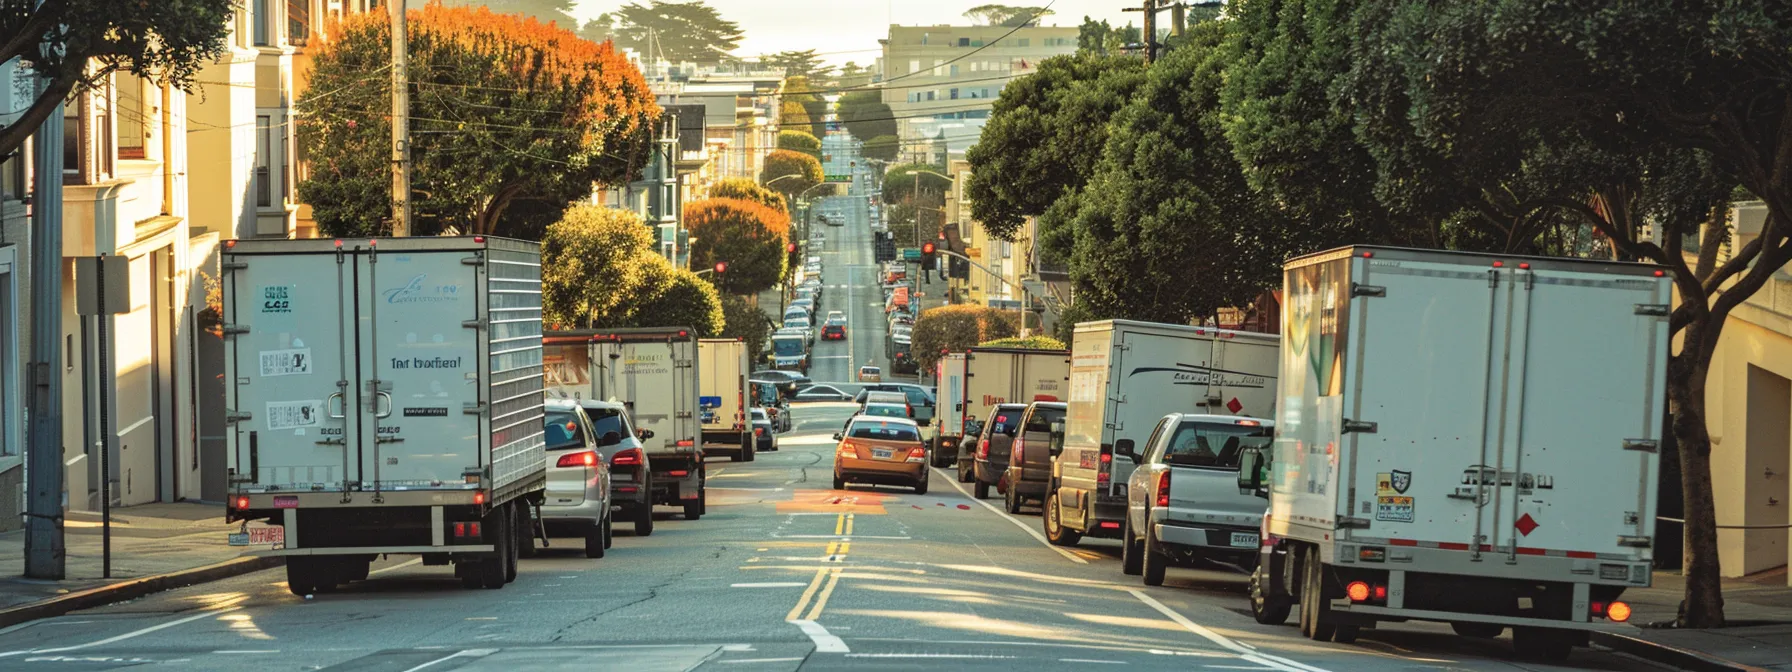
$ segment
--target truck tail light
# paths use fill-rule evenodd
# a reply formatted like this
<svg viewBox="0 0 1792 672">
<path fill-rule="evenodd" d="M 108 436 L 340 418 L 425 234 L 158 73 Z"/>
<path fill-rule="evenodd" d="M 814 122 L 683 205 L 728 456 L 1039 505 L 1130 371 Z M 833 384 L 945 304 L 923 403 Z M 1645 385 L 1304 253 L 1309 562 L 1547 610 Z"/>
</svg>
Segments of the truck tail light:
<svg viewBox="0 0 1792 672">
<path fill-rule="evenodd" d="M 1620 601 L 1615 601 L 1606 607 L 1606 617 L 1615 622 L 1624 622 L 1628 621 L 1631 615 L 1631 608 L 1627 603 Z"/>
<path fill-rule="evenodd" d="M 980 440 L 976 456 L 980 459 L 987 459 L 990 447 L 990 442 L 988 438 Z"/>
<path fill-rule="evenodd" d="M 482 505 L 486 503 L 486 493 L 481 490 L 473 492 L 473 504 L 478 505 Z"/>
<path fill-rule="evenodd" d="M 556 467 L 588 467 L 595 466 L 599 459 L 597 453 L 593 451 L 584 451 L 562 455 L 557 461 Z"/>
<path fill-rule="evenodd" d="M 1017 437 L 1011 444 L 1010 455 L 1011 453 L 1011 463 L 1015 465 L 1020 465 L 1024 463 L 1024 454 L 1025 444 L 1023 438 Z"/>
<path fill-rule="evenodd" d="M 1157 484 L 1156 506 L 1168 508 L 1169 504 L 1169 500 L 1171 481 L 1171 472 L 1165 469 L 1160 475 Z"/>
<path fill-rule="evenodd" d="M 481 537 L 481 523 L 477 521 L 469 522 L 455 522 L 452 527 L 453 531 L 453 536 L 460 539 L 477 538 Z"/>
<path fill-rule="evenodd" d="M 1098 486 L 1105 487 L 1111 483 L 1111 465 L 1113 457 L 1111 446 L 1103 446 L 1100 449 L 1098 462 L 1100 467 L 1097 476 Z"/>
<path fill-rule="evenodd" d="M 671 470 L 666 473 L 670 476 L 677 478 L 681 478 L 685 477 L 689 475 L 689 470 Z"/>
<path fill-rule="evenodd" d="M 248 510 L 250 503 L 250 499 L 246 496 L 239 496 L 234 500 L 236 508 L 240 510 Z"/>
<path fill-rule="evenodd" d="M 755 427 L 754 432 L 756 436 L 764 436 L 764 427 Z"/>
<path fill-rule="evenodd" d="M 1371 595 L 1370 587 L 1366 582 L 1360 581 L 1353 581 L 1347 585 L 1346 594 L 1352 602 L 1365 602 L 1369 600 Z"/>
<path fill-rule="evenodd" d="M 690 447 L 694 446 L 694 441 L 690 439 L 685 439 L 674 442 L 676 447 Z"/>
<path fill-rule="evenodd" d="M 638 466 L 643 464 L 644 458 L 642 451 L 638 448 L 629 448 L 617 452 L 611 459 L 612 466 Z"/>
</svg>

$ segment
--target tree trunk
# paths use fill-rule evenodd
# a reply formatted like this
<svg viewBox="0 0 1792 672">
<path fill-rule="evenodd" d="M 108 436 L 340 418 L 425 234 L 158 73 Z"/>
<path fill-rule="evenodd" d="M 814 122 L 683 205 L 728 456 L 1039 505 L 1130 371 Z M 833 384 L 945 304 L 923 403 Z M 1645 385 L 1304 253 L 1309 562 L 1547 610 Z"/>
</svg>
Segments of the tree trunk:
<svg viewBox="0 0 1792 672">
<path fill-rule="evenodd" d="M 1678 623 L 1682 628 L 1722 628 L 1725 620 L 1717 542 L 1715 507 L 1711 476 L 1711 444 L 1705 421 L 1706 381 L 1711 349 L 1703 347 L 1703 338 L 1715 338 L 1721 331 L 1695 322 L 1684 331 L 1681 354 L 1670 359 L 1668 391 L 1675 405 L 1673 427 L 1681 463 L 1681 484 L 1684 501 L 1684 527 L 1686 554 L 1684 566 L 1685 590 Z M 1726 318 L 1707 314 L 1705 320 Z"/>
</svg>

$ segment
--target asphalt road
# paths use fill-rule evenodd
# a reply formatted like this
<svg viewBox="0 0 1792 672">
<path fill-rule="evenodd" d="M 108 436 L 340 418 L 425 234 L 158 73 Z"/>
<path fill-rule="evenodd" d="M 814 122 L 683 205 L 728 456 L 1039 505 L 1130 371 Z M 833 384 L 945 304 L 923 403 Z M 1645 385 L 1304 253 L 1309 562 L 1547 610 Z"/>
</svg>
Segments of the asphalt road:
<svg viewBox="0 0 1792 672">
<path fill-rule="evenodd" d="M 818 382 L 856 383 L 858 367 L 869 364 L 888 370 L 884 347 L 887 326 L 883 317 L 881 291 L 878 284 L 878 267 L 874 260 L 868 198 L 871 193 L 869 165 L 859 159 L 856 144 L 845 134 L 830 134 L 824 141 L 824 152 L 859 164 L 845 195 L 824 197 L 814 207 L 815 213 L 829 213 L 829 219 L 838 222 L 839 226 L 822 225 L 818 219 L 812 219 L 812 231 L 821 231 L 826 237 L 819 255 L 823 262 L 822 319 L 831 311 L 844 311 L 848 320 L 846 341 L 817 341 L 812 354 L 811 379 Z"/>
</svg>

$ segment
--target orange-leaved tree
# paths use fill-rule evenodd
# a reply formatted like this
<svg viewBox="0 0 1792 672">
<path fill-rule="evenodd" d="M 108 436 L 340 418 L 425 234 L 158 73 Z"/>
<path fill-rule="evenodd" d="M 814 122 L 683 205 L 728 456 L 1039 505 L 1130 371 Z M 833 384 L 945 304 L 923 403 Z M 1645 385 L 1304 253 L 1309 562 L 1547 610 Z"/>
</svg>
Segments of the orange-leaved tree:
<svg viewBox="0 0 1792 672">
<path fill-rule="evenodd" d="M 587 195 L 593 184 L 615 184 L 635 177 L 650 155 L 652 133 L 661 111 L 640 72 L 610 45 L 590 42 L 563 28 L 521 16 L 496 14 L 482 6 L 448 7 L 435 3 L 407 12 L 410 68 L 413 234 L 434 234 L 450 230 L 537 239 L 571 202 Z M 299 100 L 299 138 L 310 161 L 310 176 L 299 188 L 326 235 L 365 235 L 389 233 L 390 21 L 383 11 L 344 18 L 329 40 L 313 47 L 315 58 L 309 89 Z M 507 218 L 507 211 L 521 202 L 530 205 Z"/>
<path fill-rule="evenodd" d="M 696 240 L 691 249 L 691 264 L 694 269 L 711 269 L 713 274 L 705 274 L 720 290 L 731 294 L 753 294 L 776 286 L 784 272 L 786 260 L 785 246 L 788 241 L 789 219 L 783 212 L 752 201 L 728 198 L 712 198 L 686 204 L 684 211 L 684 223 Z M 726 264 L 726 270 L 720 273 L 713 272 L 717 263 Z"/>
</svg>

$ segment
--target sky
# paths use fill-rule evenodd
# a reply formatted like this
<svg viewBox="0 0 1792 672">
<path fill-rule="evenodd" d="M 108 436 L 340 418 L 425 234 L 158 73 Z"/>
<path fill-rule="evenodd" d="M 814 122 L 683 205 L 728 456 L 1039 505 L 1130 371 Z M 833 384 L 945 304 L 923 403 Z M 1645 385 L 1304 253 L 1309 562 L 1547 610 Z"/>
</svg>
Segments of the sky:
<svg viewBox="0 0 1792 672">
<path fill-rule="evenodd" d="M 851 61 L 868 67 L 881 53 L 877 40 L 886 36 L 889 24 L 912 25 L 968 25 L 971 21 L 961 16 L 966 9 L 991 2 L 987 0 L 707 0 L 723 17 L 739 24 L 744 35 L 736 55 L 749 58 L 781 51 L 815 49 L 825 60 L 836 65 Z M 1024 6 L 1051 3 L 1052 12 L 1040 25 L 1078 26 L 1086 15 L 1116 25 L 1139 22 L 1140 13 L 1125 13 L 1121 9 L 1143 3 L 1124 0 L 1028 0 L 1021 2 L 996 3 Z M 581 23 L 628 4 L 628 0 L 577 0 L 573 14 Z"/>
</svg>

